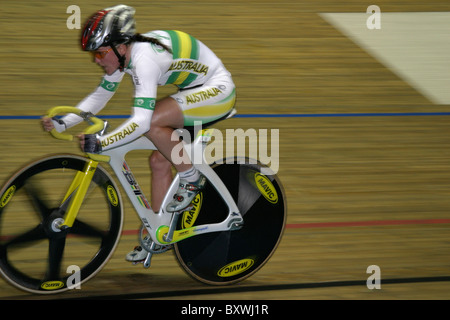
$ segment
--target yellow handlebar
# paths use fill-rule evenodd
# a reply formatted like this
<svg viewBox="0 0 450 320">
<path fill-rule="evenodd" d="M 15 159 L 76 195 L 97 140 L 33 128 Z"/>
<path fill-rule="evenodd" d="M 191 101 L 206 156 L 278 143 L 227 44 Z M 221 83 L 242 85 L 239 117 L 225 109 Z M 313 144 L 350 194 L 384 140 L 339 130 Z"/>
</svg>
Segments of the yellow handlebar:
<svg viewBox="0 0 450 320">
<path fill-rule="evenodd" d="M 73 113 L 77 115 L 82 116 L 83 111 L 75 107 L 65 106 L 59 106 L 51 108 L 47 113 L 47 116 L 51 118 L 57 115 L 62 114 Z M 88 127 L 84 132 L 86 134 L 93 134 L 102 130 L 105 123 L 100 119 L 92 116 L 88 120 L 93 123 L 93 124 Z M 65 133 L 60 133 L 55 130 L 57 129 L 52 129 L 50 132 L 52 136 L 58 139 L 71 141 L 73 140 L 73 136 L 69 134 Z"/>
<path fill-rule="evenodd" d="M 51 108 L 47 113 L 47 116 L 51 118 L 55 116 L 60 114 L 64 114 L 73 113 L 80 116 L 92 123 L 84 132 L 86 134 L 93 134 L 98 132 L 104 129 L 104 121 L 96 117 L 92 116 L 86 117 L 86 114 L 78 108 L 69 106 L 59 106 Z M 50 132 L 53 137 L 62 140 L 73 141 L 73 135 L 65 133 L 60 133 L 53 128 Z M 98 154 L 86 153 L 90 158 L 96 161 L 101 161 L 108 162 L 110 158 L 109 156 Z"/>
</svg>

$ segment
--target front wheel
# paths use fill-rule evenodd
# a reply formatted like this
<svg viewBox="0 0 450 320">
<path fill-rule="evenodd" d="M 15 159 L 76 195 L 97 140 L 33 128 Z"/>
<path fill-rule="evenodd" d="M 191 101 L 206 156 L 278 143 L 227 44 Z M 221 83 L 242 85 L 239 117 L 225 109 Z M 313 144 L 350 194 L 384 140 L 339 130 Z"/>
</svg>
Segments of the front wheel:
<svg viewBox="0 0 450 320">
<path fill-rule="evenodd" d="M 286 218 L 286 200 L 282 186 L 277 176 L 272 173 L 268 173 L 270 169 L 258 163 L 253 163 L 248 159 L 235 158 L 232 162 L 228 159 L 212 166 L 214 170 L 222 180 L 232 195 L 244 219 L 244 225 L 240 230 L 210 233 L 197 236 L 178 242 L 174 246 L 176 256 L 180 264 L 190 276 L 202 282 L 213 285 L 223 285 L 232 284 L 243 280 L 257 272 L 270 258 L 276 249 L 280 241 L 284 230 Z M 185 212 L 180 220 L 180 227 L 184 228 L 193 225 L 200 225 L 221 222 L 228 216 L 228 208 L 218 193 L 209 183 L 205 189 L 194 200 L 192 210 Z"/>
<path fill-rule="evenodd" d="M 62 292 L 72 288 L 76 288 L 100 271 L 112 254 L 117 244 L 122 231 L 123 215 L 120 195 L 114 182 L 106 171 L 99 166 L 96 171 L 84 201 L 80 209 L 76 220 L 71 228 L 64 230 L 58 228 L 64 213 L 61 203 L 76 173 L 83 170 L 87 162 L 86 158 L 73 155 L 59 155 L 46 158 L 32 163 L 13 175 L 0 192 L 0 274 L 13 285 L 25 291 L 42 294 Z"/>
</svg>

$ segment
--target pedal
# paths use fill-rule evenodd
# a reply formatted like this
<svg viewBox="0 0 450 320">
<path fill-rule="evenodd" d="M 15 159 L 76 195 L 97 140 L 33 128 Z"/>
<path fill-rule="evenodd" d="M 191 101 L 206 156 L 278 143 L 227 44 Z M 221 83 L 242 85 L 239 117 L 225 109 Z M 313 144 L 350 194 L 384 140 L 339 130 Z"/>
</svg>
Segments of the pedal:
<svg viewBox="0 0 450 320">
<path fill-rule="evenodd" d="M 138 261 L 135 261 L 131 262 L 134 267 L 134 265 L 143 264 L 144 268 L 149 268 L 151 264 L 151 262 L 152 254 L 154 253 L 148 252 L 146 258 Z"/>
</svg>

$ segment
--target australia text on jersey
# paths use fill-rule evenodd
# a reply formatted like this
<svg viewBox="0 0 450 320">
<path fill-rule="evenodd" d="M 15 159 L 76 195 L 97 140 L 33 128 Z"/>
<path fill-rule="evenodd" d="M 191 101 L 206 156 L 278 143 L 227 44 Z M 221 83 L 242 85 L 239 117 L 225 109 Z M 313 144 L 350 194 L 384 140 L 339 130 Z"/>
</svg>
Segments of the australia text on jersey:
<svg viewBox="0 0 450 320">
<path fill-rule="evenodd" d="M 214 87 L 209 89 L 204 90 L 188 95 L 186 95 L 186 100 L 188 105 L 194 103 L 198 102 L 203 101 L 216 96 L 221 93 L 223 92 L 217 88 Z"/>
<path fill-rule="evenodd" d="M 123 139 L 126 136 L 134 132 L 139 125 L 133 122 L 133 123 L 128 126 L 121 131 L 102 141 L 102 146 L 103 148 L 113 143 Z"/>
<path fill-rule="evenodd" d="M 203 74 L 206 76 L 208 72 L 209 67 L 202 64 L 201 63 L 188 60 L 180 60 L 182 61 L 177 61 L 172 63 L 168 71 L 192 71 L 198 74 Z"/>
</svg>

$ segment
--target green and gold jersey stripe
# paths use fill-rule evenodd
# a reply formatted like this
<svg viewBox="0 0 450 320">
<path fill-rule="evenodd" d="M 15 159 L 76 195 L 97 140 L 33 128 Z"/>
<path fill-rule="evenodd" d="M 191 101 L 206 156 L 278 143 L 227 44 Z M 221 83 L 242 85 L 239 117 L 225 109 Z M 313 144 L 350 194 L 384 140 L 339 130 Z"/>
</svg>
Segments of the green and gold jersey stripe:
<svg viewBox="0 0 450 320">
<path fill-rule="evenodd" d="M 194 59 L 194 60 L 198 59 L 198 47 L 197 40 L 189 34 L 179 31 L 169 30 L 167 31 L 170 36 L 172 41 L 172 45 L 173 57 L 175 59 Z"/>
<path fill-rule="evenodd" d="M 197 60 L 199 56 L 198 44 L 196 39 L 190 35 L 186 33 L 180 31 L 172 30 L 165 31 L 170 35 L 172 43 L 172 52 L 174 60 L 181 59 L 186 59 Z M 197 74 L 192 73 L 185 71 L 176 71 L 178 72 L 173 72 L 165 84 L 172 84 L 176 85 L 180 87 L 186 87 L 191 83 L 197 78 Z"/>
</svg>

